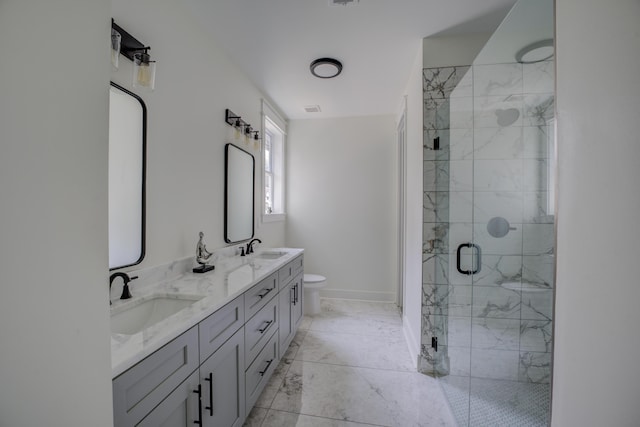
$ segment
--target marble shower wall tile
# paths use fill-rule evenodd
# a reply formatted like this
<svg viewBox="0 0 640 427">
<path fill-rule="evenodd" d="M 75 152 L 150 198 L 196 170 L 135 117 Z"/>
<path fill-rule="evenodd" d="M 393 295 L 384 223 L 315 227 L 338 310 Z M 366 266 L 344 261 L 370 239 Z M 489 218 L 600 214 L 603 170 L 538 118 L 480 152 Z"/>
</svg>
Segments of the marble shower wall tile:
<svg viewBox="0 0 640 427">
<path fill-rule="evenodd" d="M 499 286 L 504 283 L 515 282 L 520 283 L 522 275 L 522 256 L 514 255 L 484 255 L 482 258 L 482 268 L 478 274 L 473 275 L 473 282 L 474 286 Z"/>
<path fill-rule="evenodd" d="M 473 216 L 473 193 L 469 191 L 452 191 L 448 193 L 449 195 L 449 223 L 471 223 Z"/>
<path fill-rule="evenodd" d="M 520 353 L 519 374 L 518 380 L 522 382 L 541 383 L 548 384 L 551 380 L 551 353 L 524 352 Z"/>
<path fill-rule="evenodd" d="M 523 151 L 523 158 L 549 158 L 551 154 L 548 139 L 549 137 L 550 127 L 546 125 L 532 126 L 524 126 L 522 129 Z"/>
<path fill-rule="evenodd" d="M 555 233 L 554 224 L 523 224 L 523 246 L 522 253 L 525 255 L 535 255 L 554 254 L 554 249 Z"/>
<path fill-rule="evenodd" d="M 473 291 L 473 302 L 472 313 L 473 317 L 483 321 L 490 319 L 520 319 L 521 300 L 521 296 L 519 291 L 509 289 L 498 286 L 474 286 Z"/>
<path fill-rule="evenodd" d="M 515 127 L 520 127 L 524 124 L 523 117 L 523 99 L 522 95 L 504 95 L 502 96 L 486 96 L 474 98 L 473 105 L 473 126 L 476 131 L 480 128 Z"/>
<path fill-rule="evenodd" d="M 474 117 L 473 108 L 474 106 L 472 97 L 460 97 L 456 98 L 450 98 L 450 108 L 449 129 L 471 129 L 473 126 Z"/>
<path fill-rule="evenodd" d="M 523 281 L 533 286 L 536 286 L 543 289 L 549 289 L 553 288 L 554 278 L 554 255 L 535 255 L 533 256 L 523 256 Z"/>
<path fill-rule="evenodd" d="M 440 314 L 459 317 L 470 317 L 472 305 L 472 287 L 467 285 L 423 285 L 423 306 L 430 307 L 437 307 L 439 311 L 432 314 Z"/>
<path fill-rule="evenodd" d="M 550 201 L 549 199 L 549 194 L 545 191 L 534 191 L 532 192 L 527 192 L 523 193 L 524 204 L 523 221 L 525 223 L 545 223 L 554 224 L 554 212 L 549 210 Z"/>
<path fill-rule="evenodd" d="M 471 366 L 471 371 L 474 378 L 485 378 L 501 380 L 517 381 L 519 372 L 519 351 L 494 350 L 486 349 L 472 349 Z"/>
<path fill-rule="evenodd" d="M 468 376 L 472 373 L 470 369 L 471 363 L 471 348 L 467 347 L 458 347 L 446 346 L 439 350 L 448 355 L 449 359 L 449 374 L 456 376 Z"/>
<path fill-rule="evenodd" d="M 472 82 L 470 78 L 471 73 L 469 73 L 471 66 L 464 66 L 460 67 L 446 67 L 423 69 L 423 90 L 425 99 L 437 99 L 448 98 L 452 96 L 471 96 L 471 86 Z"/>
<path fill-rule="evenodd" d="M 523 287 L 522 296 L 522 312 L 521 319 L 526 320 L 551 320 L 553 312 L 553 290 L 540 290 L 540 288 L 535 288 L 529 287 L 530 291 L 527 291 L 527 287 Z"/>
<path fill-rule="evenodd" d="M 543 352 L 547 353 L 551 352 L 552 340 L 552 324 L 551 320 L 538 321 L 536 320 L 522 320 L 520 326 L 520 351 L 539 352 Z"/>
<path fill-rule="evenodd" d="M 450 160 L 472 160 L 473 156 L 473 129 L 451 129 L 449 132 L 450 141 L 449 142 Z"/>
<path fill-rule="evenodd" d="M 423 191 L 449 191 L 449 183 L 450 165 L 448 161 L 423 161 Z"/>
<path fill-rule="evenodd" d="M 548 168 L 549 164 L 547 159 L 523 159 L 523 187 L 524 191 L 529 192 L 547 190 L 547 187 L 549 172 Z"/>
<path fill-rule="evenodd" d="M 523 217 L 523 194 L 520 192 L 511 192 L 498 191 L 494 192 L 477 192 L 474 196 L 474 222 L 484 224 L 488 223 L 491 218 L 496 217 L 502 217 L 511 223 L 522 223 Z"/>
<path fill-rule="evenodd" d="M 522 123 L 526 126 L 533 126 L 548 125 L 548 121 L 554 117 L 554 97 L 553 93 L 546 93 L 548 94 L 524 95 L 523 106 L 524 117 Z"/>
<path fill-rule="evenodd" d="M 509 127 L 487 128 L 476 129 L 474 133 L 474 159 L 517 159 L 522 158 L 524 149 L 523 136 L 523 128 L 511 126 Z"/>
<path fill-rule="evenodd" d="M 448 254 L 443 254 L 439 255 L 433 254 L 423 253 L 423 260 L 422 279 L 423 283 L 436 284 L 448 284 L 449 258 Z"/>
<path fill-rule="evenodd" d="M 449 164 L 449 181 L 444 189 L 444 190 L 455 191 L 473 191 L 473 162 L 470 160 L 452 160 Z M 444 182 L 440 180 L 440 185 L 444 187 Z"/>
<path fill-rule="evenodd" d="M 443 223 L 449 223 L 449 192 L 445 191 L 441 192 L 425 191 L 423 195 L 423 222 L 428 223 L 434 222 Z"/>
<path fill-rule="evenodd" d="M 523 161 L 520 159 L 506 159 L 504 160 L 475 160 L 473 167 L 473 186 L 475 191 L 494 191 L 517 192 L 522 191 L 523 187 Z"/>
<path fill-rule="evenodd" d="M 440 130 L 428 129 L 424 131 L 423 138 L 423 160 L 439 160 L 441 161 L 449 159 L 450 145 L 450 130 Z M 436 144 L 434 140 L 438 138 L 438 148 L 436 151 Z"/>
<path fill-rule="evenodd" d="M 554 93 L 554 83 L 555 79 L 554 74 L 554 61 L 550 61 L 544 61 L 531 64 L 523 64 L 523 92 L 528 94 L 535 93 Z"/>
<path fill-rule="evenodd" d="M 449 129 L 450 121 L 449 113 L 450 111 L 450 104 L 448 99 L 425 99 L 424 104 L 423 126 L 425 130 Z"/>
<path fill-rule="evenodd" d="M 473 77 L 474 95 L 477 97 L 499 95 L 509 95 L 515 93 L 522 93 L 523 85 L 523 71 L 522 64 L 516 63 L 510 63 L 508 64 L 501 64 L 479 65 L 473 66 Z"/>
<path fill-rule="evenodd" d="M 520 319 L 495 319 L 485 318 L 487 319 L 476 318 L 472 319 L 472 345 L 473 349 L 510 350 L 516 351 L 519 350 L 520 332 Z"/>
<path fill-rule="evenodd" d="M 491 236 L 487 229 L 487 223 L 476 223 L 474 226 L 474 242 L 481 247 L 483 256 L 490 255 L 509 255 L 522 253 L 523 241 L 523 225 L 516 223 L 510 223 L 510 226 L 515 228 L 515 230 L 510 230 L 505 236 L 498 238 Z"/>
<path fill-rule="evenodd" d="M 471 223 L 449 223 L 449 249 L 451 255 L 455 256 L 457 249 L 460 244 L 472 241 L 473 237 L 473 229 Z M 455 264 L 455 257 L 453 261 Z"/>
<path fill-rule="evenodd" d="M 449 250 L 448 244 L 449 240 L 448 235 L 448 231 L 449 223 L 423 223 L 423 254 L 447 254 Z"/>
</svg>

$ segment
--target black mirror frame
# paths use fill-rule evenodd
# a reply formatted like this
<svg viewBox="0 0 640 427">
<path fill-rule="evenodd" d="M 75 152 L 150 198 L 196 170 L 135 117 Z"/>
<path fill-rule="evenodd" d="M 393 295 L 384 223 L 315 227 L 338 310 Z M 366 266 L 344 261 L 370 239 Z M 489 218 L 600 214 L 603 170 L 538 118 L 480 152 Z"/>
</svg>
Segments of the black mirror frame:
<svg viewBox="0 0 640 427">
<path fill-rule="evenodd" d="M 133 263 L 121 266 L 109 268 L 109 271 L 130 267 L 141 263 L 145 257 L 146 251 L 146 180 L 147 158 L 147 108 L 145 103 L 141 97 L 136 94 L 113 82 L 110 82 L 110 85 L 133 97 L 141 104 L 142 110 L 142 178 L 141 182 L 142 186 L 141 193 L 142 198 L 141 209 L 141 250 L 140 257 Z"/>
<path fill-rule="evenodd" d="M 255 157 L 247 151 L 231 143 L 227 143 L 225 146 L 225 169 L 224 192 L 224 238 L 226 243 L 237 243 L 252 239 L 255 234 Z M 251 234 L 248 238 L 235 241 L 230 240 L 228 236 L 228 201 L 229 193 L 228 195 L 229 165 L 228 159 L 229 151 L 229 146 L 230 146 L 243 152 L 250 156 L 252 160 L 252 193 Z"/>
</svg>

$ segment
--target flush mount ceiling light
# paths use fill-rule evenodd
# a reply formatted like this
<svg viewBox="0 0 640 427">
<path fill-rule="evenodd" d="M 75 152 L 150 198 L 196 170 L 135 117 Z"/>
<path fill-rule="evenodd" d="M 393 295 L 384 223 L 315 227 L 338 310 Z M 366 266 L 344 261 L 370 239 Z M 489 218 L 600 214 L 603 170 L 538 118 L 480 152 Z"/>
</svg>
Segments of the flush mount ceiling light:
<svg viewBox="0 0 640 427">
<path fill-rule="evenodd" d="M 518 51 L 515 56 L 518 63 L 528 64 L 546 61 L 554 56 L 554 46 L 553 39 L 548 39 L 540 41 L 528 45 Z"/>
<path fill-rule="evenodd" d="M 310 70 L 313 75 L 319 78 L 327 79 L 332 78 L 338 76 L 341 72 L 343 67 L 340 61 L 332 58 L 320 58 L 313 61 L 310 65 Z"/>
</svg>

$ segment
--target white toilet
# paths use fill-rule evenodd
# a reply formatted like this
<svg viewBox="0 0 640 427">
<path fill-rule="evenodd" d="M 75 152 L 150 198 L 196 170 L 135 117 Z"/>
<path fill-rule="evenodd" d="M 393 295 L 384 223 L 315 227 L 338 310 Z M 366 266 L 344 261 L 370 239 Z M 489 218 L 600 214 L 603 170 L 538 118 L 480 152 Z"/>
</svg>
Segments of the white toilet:
<svg viewBox="0 0 640 427">
<path fill-rule="evenodd" d="M 304 311 L 306 315 L 312 316 L 320 313 L 321 312 L 319 291 L 326 286 L 326 278 L 323 276 L 315 274 L 304 274 L 303 280 L 304 298 Z"/>
</svg>

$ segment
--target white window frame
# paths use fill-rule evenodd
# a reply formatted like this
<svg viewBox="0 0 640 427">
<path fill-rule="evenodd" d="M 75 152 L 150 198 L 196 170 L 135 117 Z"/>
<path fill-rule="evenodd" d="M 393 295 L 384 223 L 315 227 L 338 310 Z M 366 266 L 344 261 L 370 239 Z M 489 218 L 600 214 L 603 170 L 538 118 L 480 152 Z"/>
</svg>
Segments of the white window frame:
<svg viewBox="0 0 640 427">
<path fill-rule="evenodd" d="M 282 212 L 270 213 L 266 213 L 266 207 L 265 203 L 266 193 L 265 147 L 264 140 L 261 149 L 261 163 L 262 177 L 261 217 L 263 223 L 282 221 L 286 220 L 286 181 L 285 177 L 286 169 L 286 151 L 287 123 L 266 100 L 262 100 L 262 136 L 266 139 L 268 123 L 282 133 L 281 150 L 282 155 L 281 162 L 280 178 L 281 182 L 280 189 L 280 195 L 282 207 Z"/>
</svg>

